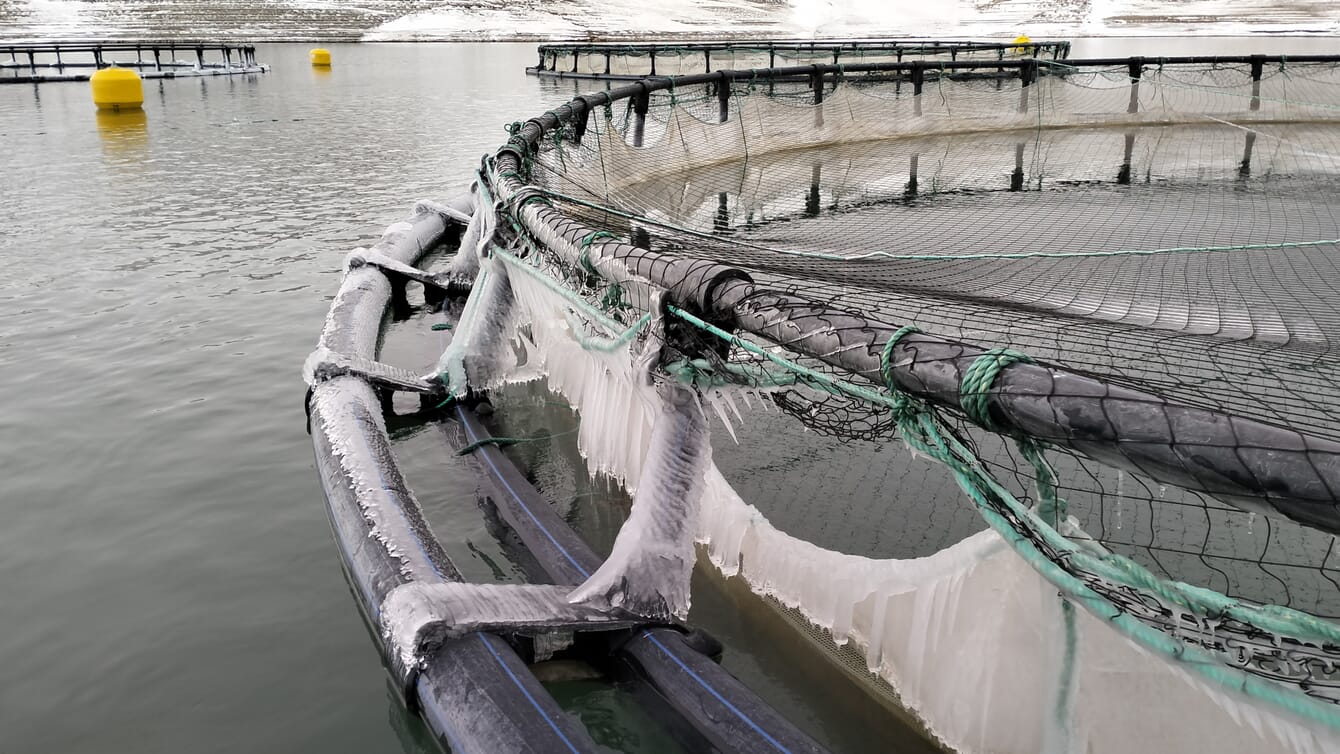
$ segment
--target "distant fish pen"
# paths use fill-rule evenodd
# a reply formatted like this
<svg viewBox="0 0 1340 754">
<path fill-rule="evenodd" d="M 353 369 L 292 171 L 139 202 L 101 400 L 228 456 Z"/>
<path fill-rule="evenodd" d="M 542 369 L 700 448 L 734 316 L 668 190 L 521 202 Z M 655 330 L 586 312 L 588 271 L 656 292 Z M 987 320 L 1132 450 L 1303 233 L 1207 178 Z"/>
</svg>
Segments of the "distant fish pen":
<svg viewBox="0 0 1340 754">
<path fill-rule="evenodd" d="M 56 81 L 87 81 L 94 71 L 112 66 L 133 69 L 144 79 L 266 73 L 270 67 L 257 62 L 255 45 L 177 40 L 158 42 L 69 42 L 0 44 L 0 83 L 36 83 Z M 188 55 L 188 59 L 179 59 L 178 54 Z"/>
<path fill-rule="evenodd" d="M 917 40 L 850 40 L 814 41 L 699 42 L 640 44 L 618 43 L 559 43 L 539 45 L 537 65 L 526 69 L 528 74 L 551 77 L 627 79 L 661 75 L 684 75 L 710 73 L 716 70 L 736 70 L 812 64 L 855 64 L 1004 59 L 1009 58 L 1038 58 L 1056 61 L 1069 57 L 1069 41 L 1039 41 L 991 42 Z"/>
<path fill-rule="evenodd" d="M 490 727 L 542 751 L 594 747 L 524 667 L 546 657 L 579 656 L 600 668 L 631 661 L 690 747 L 748 751 L 819 750 L 818 744 L 709 662 L 712 642 L 683 625 L 696 554 L 748 585 L 870 691 L 912 711 L 941 745 L 959 752 L 1340 751 L 1340 397 L 1340 200 L 1340 55 L 1051 60 L 998 58 L 823 64 L 652 77 L 585 95 L 511 127 L 510 141 L 484 160 L 468 195 L 447 206 L 424 204 L 377 249 L 355 252 L 308 370 L 310 426 L 345 563 L 400 687 L 451 750 L 499 750 Z M 414 391 L 496 487 L 500 515 L 542 565 L 541 585 L 466 585 L 440 548 L 396 466 L 377 391 Z M 588 472 L 623 484 L 633 503 L 608 557 L 601 563 L 530 486 L 550 459 L 520 474 L 471 410 L 508 414 L 507 385 L 537 382 L 581 415 L 574 442 Z M 384 302 L 402 301 L 407 280 L 424 284 L 426 305 L 453 312 L 449 339 L 433 372 L 421 377 L 374 360 Z M 450 686 L 451 663 L 477 663 L 471 684 L 522 688 L 528 704 L 500 703 L 472 726 L 470 707 L 505 699 Z M 409 266 L 457 222 L 460 249 L 434 274 Z M 699 649 L 662 655 L 668 636 Z"/>
</svg>

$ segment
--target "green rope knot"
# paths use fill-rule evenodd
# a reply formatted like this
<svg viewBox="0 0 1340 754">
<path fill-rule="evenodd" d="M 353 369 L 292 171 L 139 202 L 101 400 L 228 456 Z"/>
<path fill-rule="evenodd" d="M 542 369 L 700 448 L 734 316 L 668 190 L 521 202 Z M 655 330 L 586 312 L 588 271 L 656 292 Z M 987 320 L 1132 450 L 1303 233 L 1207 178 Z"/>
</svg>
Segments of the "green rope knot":
<svg viewBox="0 0 1340 754">
<path fill-rule="evenodd" d="M 599 239 L 604 238 L 612 239 L 617 237 L 613 233 L 606 231 L 594 231 L 581 239 L 580 246 L 581 251 L 579 257 L 580 264 L 587 272 L 593 275 L 599 274 L 590 261 L 589 253 L 589 249 L 592 243 Z"/>
<path fill-rule="evenodd" d="M 894 332 L 887 341 L 882 352 L 880 362 L 880 374 L 886 388 L 894 399 L 894 408 L 895 418 L 900 421 L 920 409 L 920 403 L 897 385 L 893 372 L 892 354 L 897 345 L 906 335 L 923 332 L 919 328 L 913 325 L 906 325 Z"/>
<path fill-rule="evenodd" d="M 999 429 L 990 415 L 987 405 L 991 390 L 999 374 L 1007 367 L 1017 363 L 1036 363 L 1032 357 L 1006 348 L 1000 348 L 987 351 L 976 358 L 962 376 L 959 389 L 960 405 L 967 418 L 985 429 L 998 432 Z"/>
</svg>

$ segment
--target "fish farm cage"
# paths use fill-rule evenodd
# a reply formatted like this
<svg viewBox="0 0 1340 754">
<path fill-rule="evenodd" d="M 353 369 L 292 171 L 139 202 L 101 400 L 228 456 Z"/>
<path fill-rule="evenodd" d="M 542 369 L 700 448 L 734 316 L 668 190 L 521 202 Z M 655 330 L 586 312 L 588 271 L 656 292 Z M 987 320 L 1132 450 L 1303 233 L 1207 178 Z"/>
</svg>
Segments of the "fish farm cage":
<svg viewBox="0 0 1340 754">
<path fill-rule="evenodd" d="M 647 76 L 710 73 L 714 70 L 735 70 L 824 63 L 839 64 L 898 63 L 915 61 L 1002 60 L 1008 58 L 1034 58 L 1062 60 L 1069 56 L 1069 41 L 1036 41 L 1021 38 L 1013 42 L 985 42 L 894 39 L 888 40 L 833 39 L 820 41 L 684 42 L 649 44 L 619 43 L 559 43 L 539 45 L 537 65 L 526 69 L 528 74 L 549 77 L 632 79 Z"/>
<path fill-rule="evenodd" d="M 317 349 L 307 362 L 309 424 L 332 520 L 352 584 L 404 699 L 450 751 L 587 751 L 603 744 L 555 703 L 531 669 L 553 658 L 573 658 L 651 692 L 638 696 L 690 751 L 822 751 L 825 745 L 713 663 L 721 645 L 687 624 L 690 574 L 699 560 L 748 588 L 867 691 L 912 713 L 938 745 L 957 752 L 1340 751 L 1340 391 L 1333 337 L 1340 319 L 1340 55 L 1085 59 L 1011 58 L 820 64 L 649 77 L 582 96 L 510 127 L 511 139 L 483 160 L 468 193 L 446 204 L 422 203 L 374 248 L 352 253 Z M 474 465 L 500 527 L 529 557 L 526 584 L 468 584 L 436 538 L 402 472 L 386 423 L 434 423 Z M 632 503 L 603 559 L 548 497 L 559 453 L 527 455 L 502 446 L 538 439 L 517 386 L 531 386 L 581 417 L 570 436 L 546 438 L 586 475 L 627 489 Z M 405 311 L 409 282 L 423 286 L 423 306 L 442 315 L 438 363 L 412 371 L 377 360 L 383 311 Z M 425 270 L 413 265 L 445 242 L 456 250 Z M 418 412 L 390 400 L 393 392 L 419 393 Z"/>
<path fill-rule="evenodd" d="M 130 68 L 146 79 L 264 73 L 269 70 L 268 66 L 257 62 L 255 45 L 181 40 L 157 42 L 61 42 L 0 44 L 0 83 L 37 83 L 49 81 L 86 81 L 94 71 L 110 67 Z"/>
</svg>

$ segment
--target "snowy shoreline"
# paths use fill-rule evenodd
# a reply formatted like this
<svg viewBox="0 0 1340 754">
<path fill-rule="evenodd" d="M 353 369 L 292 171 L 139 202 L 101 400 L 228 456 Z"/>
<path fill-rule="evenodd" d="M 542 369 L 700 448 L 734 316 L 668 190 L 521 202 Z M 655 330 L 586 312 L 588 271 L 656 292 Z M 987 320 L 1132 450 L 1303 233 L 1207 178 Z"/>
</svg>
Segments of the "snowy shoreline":
<svg viewBox="0 0 1340 754">
<path fill-rule="evenodd" d="M 1340 3 L 1324 5 L 1304 0 L 1037 0 L 953 0 L 929 4 L 915 0 L 665 0 L 652 11 L 639 0 L 366 0 L 355 5 L 335 0 L 221 0 L 207 4 L 177 0 L 107 0 L 101 1 L 15 0 L 0 4 L 0 40 L 111 39 L 199 39 L 269 42 L 352 41 L 403 42 L 417 41 L 504 42 L 578 41 L 712 41 L 724 39 L 799 39 L 868 38 L 1011 39 L 1021 33 L 1037 39 L 1112 37 L 1340 37 Z"/>
</svg>

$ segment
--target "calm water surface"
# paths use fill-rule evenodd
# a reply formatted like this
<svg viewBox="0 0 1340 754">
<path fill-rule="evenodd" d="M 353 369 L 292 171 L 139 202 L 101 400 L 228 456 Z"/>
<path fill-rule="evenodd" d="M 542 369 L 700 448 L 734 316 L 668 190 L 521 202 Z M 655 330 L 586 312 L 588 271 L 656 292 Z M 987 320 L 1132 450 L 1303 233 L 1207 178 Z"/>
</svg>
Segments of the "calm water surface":
<svg viewBox="0 0 1340 754">
<path fill-rule="evenodd" d="M 144 116 L 97 116 L 84 83 L 0 87 L 0 390 L 0 511 L 0 753 L 220 751 L 292 752 L 419 751 L 423 731 L 390 700 L 381 666 L 340 573 L 304 428 L 298 367 L 314 342 L 347 251 L 371 243 L 419 197 L 445 199 L 463 188 L 479 158 L 505 139 L 504 124 L 565 100 L 579 86 L 525 77 L 533 45 L 493 45 L 335 45 L 331 72 L 310 69 L 305 45 L 267 45 L 258 54 L 274 71 L 263 76 L 147 82 Z M 916 741 L 819 669 L 798 641 L 742 594 L 700 583 L 694 616 L 729 642 L 727 665 L 819 738 L 841 750 L 866 751 L 871 741 Z M 402 459 L 436 524 L 452 532 L 451 552 L 471 575 L 512 576 L 474 505 L 473 489 L 454 488 L 436 431 L 402 431 Z M 602 725 L 627 714 L 599 688 L 578 687 L 565 694 L 585 717 Z M 417 368 L 434 362 L 439 344 L 423 335 L 395 343 L 393 362 Z M 620 514 L 616 503 L 604 521 L 582 527 L 612 533 Z M 1086 54 L 1119 54 L 1104 44 Z"/>
</svg>

